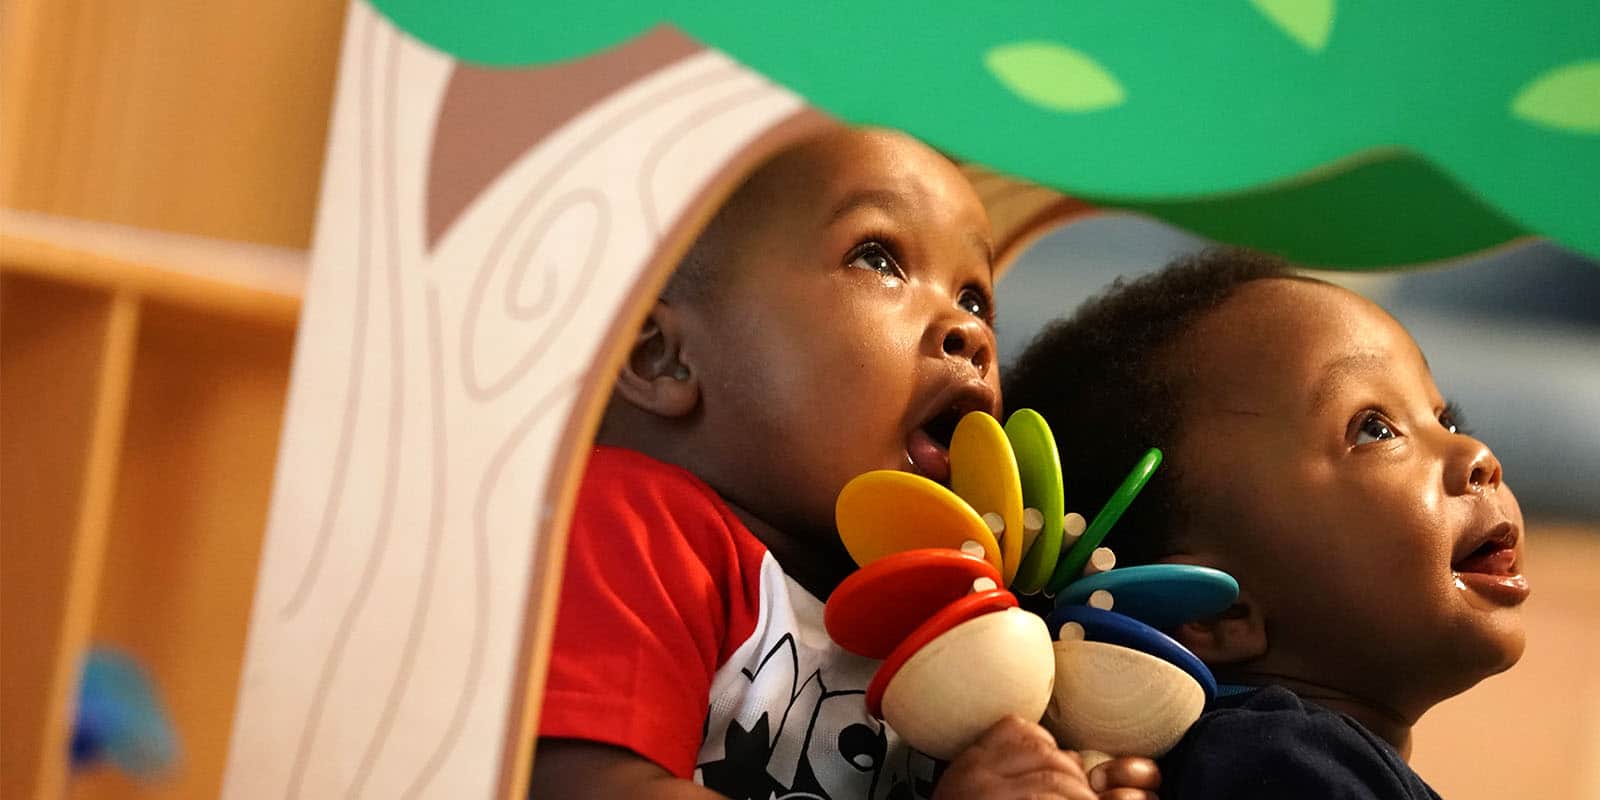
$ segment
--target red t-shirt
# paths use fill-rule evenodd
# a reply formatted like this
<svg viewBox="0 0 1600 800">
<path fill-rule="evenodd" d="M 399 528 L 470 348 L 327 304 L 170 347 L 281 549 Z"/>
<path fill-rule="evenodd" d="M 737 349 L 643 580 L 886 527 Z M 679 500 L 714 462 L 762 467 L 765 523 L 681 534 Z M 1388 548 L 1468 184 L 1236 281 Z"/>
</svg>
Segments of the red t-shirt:
<svg viewBox="0 0 1600 800">
<path fill-rule="evenodd" d="M 893 732 L 865 711 L 864 690 L 879 662 L 843 652 L 827 636 L 822 623 L 823 604 L 785 574 L 764 547 L 711 488 L 686 471 L 632 451 L 599 446 L 592 452 L 575 510 L 542 711 L 540 736 L 585 739 L 629 748 L 677 775 L 732 796 L 886 797 L 897 788 L 914 796 L 929 793 L 934 762 L 904 746 Z"/>
</svg>

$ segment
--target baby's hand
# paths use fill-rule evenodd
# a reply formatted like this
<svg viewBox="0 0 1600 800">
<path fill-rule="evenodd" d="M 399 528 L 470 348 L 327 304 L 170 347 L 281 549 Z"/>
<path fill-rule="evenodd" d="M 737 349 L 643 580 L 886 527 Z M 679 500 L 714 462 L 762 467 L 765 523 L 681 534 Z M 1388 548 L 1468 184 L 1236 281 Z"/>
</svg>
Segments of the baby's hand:
<svg viewBox="0 0 1600 800">
<path fill-rule="evenodd" d="M 934 800 L 952 800 L 960 798 L 1053 798 L 1057 800 L 1096 800 L 1077 753 L 1060 749 L 1049 732 L 1039 725 L 1009 715 L 993 726 L 955 759 L 943 773 L 933 795 Z M 1122 772 L 1114 770 L 1104 774 L 1109 778 L 1121 778 Z M 1127 759 L 1108 762 L 1107 767 Z"/>
<path fill-rule="evenodd" d="M 1098 793 L 1099 800 L 1157 800 L 1156 791 L 1159 787 L 1161 779 L 1158 767 L 1151 759 L 1139 757 L 1118 757 L 1103 762 L 1089 770 L 1088 777 L 1091 788 Z"/>
</svg>

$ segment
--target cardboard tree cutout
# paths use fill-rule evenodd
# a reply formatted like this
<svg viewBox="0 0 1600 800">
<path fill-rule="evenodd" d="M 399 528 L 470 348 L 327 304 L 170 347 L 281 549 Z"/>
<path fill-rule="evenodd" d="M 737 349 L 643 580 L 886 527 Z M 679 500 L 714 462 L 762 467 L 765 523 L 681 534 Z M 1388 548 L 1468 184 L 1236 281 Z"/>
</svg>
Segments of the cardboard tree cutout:
<svg viewBox="0 0 1600 800">
<path fill-rule="evenodd" d="M 898 127 L 956 156 L 1060 191 L 1092 205 L 1140 209 L 1215 239 L 1271 249 L 1302 264 L 1349 268 L 1409 264 L 1461 255 L 1529 234 L 1546 236 L 1591 255 L 1600 254 L 1600 200 L 1592 190 L 1600 171 L 1600 34 L 1593 4 L 1584 0 L 1544 0 L 1511 14 L 1497 2 L 1412 3 L 1258 0 L 1134 8 L 1118 3 L 1023 2 L 978 12 L 960 3 L 830 2 L 773 10 L 682 0 L 646 4 L 482 1 L 470 12 L 424 0 L 381 0 L 376 4 L 409 33 L 468 62 L 524 68 L 591 56 L 668 23 L 805 97 L 808 102 L 844 120 Z"/>
<path fill-rule="evenodd" d="M 226 780 L 227 797 L 516 795 L 525 783 L 572 497 L 588 444 L 633 331 L 693 235 L 747 172 L 786 143 L 845 121 L 894 125 L 977 165 L 968 169 L 992 214 L 1003 261 L 1034 236 L 1101 205 L 1140 209 L 1221 239 L 1270 248 L 1307 263 L 1356 268 L 1448 258 L 1535 233 L 1599 254 L 1600 54 L 1588 5 L 1567 1 L 1508 15 L 1492 4 L 1422 8 L 1260 0 L 1129 19 L 1120 8 L 1041 4 L 986 18 L 961 7 L 858 3 L 757 12 L 696 4 L 484 3 L 468 13 L 443 3 L 355 1 L 348 19 L 311 271 Z"/>
</svg>

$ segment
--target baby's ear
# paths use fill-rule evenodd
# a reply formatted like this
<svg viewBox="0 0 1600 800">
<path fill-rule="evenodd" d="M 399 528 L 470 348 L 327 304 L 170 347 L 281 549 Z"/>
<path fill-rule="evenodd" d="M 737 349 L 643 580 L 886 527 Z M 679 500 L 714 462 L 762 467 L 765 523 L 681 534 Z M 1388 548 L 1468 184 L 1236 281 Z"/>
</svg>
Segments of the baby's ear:
<svg viewBox="0 0 1600 800">
<path fill-rule="evenodd" d="M 1265 654 L 1268 646 L 1266 628 L 1260 606 L 1254 602 L 1247 591 L 1241 588 L 1238 596 L 1232 605 L 1217 614 L 1183 624 L 1171 633 L 1175 639 L 1209 666 L 1227 665 L 1249 661 Z M 1177 563 L 1188 563 L 1218 568 L 1206 558 L 1178 555 L 1162 560 Z"/>
<path fill-rule="evenodd" d="M 1246 592 L 1242 590 L 1233 605 L 1218 614 L 1183 624 L 1172 633 L 1174 638 L 1209 666 L 1225 665 L 1246 662 L 1264 655 L 1267 649 L 1266 627 L 1259 606 L 1253 603 Z"/>
<path fill-rule="evenodd" d="M 699 403 L 698 377 L 691 366 L 682 360 L 684 334 L 682 312 L 663 301 L 657 301 L 641 327 L 617 380 L 615 394 L 637 408 L 662 417 L 676 418 L 688 415 Z"/>
</svg>

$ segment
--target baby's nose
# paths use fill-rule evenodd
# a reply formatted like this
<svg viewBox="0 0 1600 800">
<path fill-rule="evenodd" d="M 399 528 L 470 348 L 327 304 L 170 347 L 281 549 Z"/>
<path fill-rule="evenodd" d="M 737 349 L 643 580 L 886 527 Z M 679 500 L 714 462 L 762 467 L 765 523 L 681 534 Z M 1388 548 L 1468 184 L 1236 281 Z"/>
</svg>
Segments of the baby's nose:
<svg viewBox="0 0 1600 800">
<path fill-rule="evenodd" d="M 1452 489 L 1457 493 L 1480 492 L 1490 492 L 1498 489 L 1502 482 L 1502 467 L 1497 458 L 1487 446 L 1469 437 L 1469 442 L 1463 453 L 1463 463 L 1452 471 L 1456 477 Z"/>
<path fill-rule="evenodd" d="M 972 363 L 981 376 L 987 376 L 994 358 L 994 350 L 990 336 L 982 327 L 982 323 L 976 320 L 964 320 L 950 326 L 945 333 L 942 344 L 944 355 L 964 359 Z"/>
<path fill-rule="evenodd" d="M 1481 457 L 1473 463 L 1469 476 L 1469 482 L 1472 486 L 1482 489 L 1490 489 L 1497 488 L 1502 481 L 1502 468 L 1492 452 L 1484 448 Z"/>
</svg>

